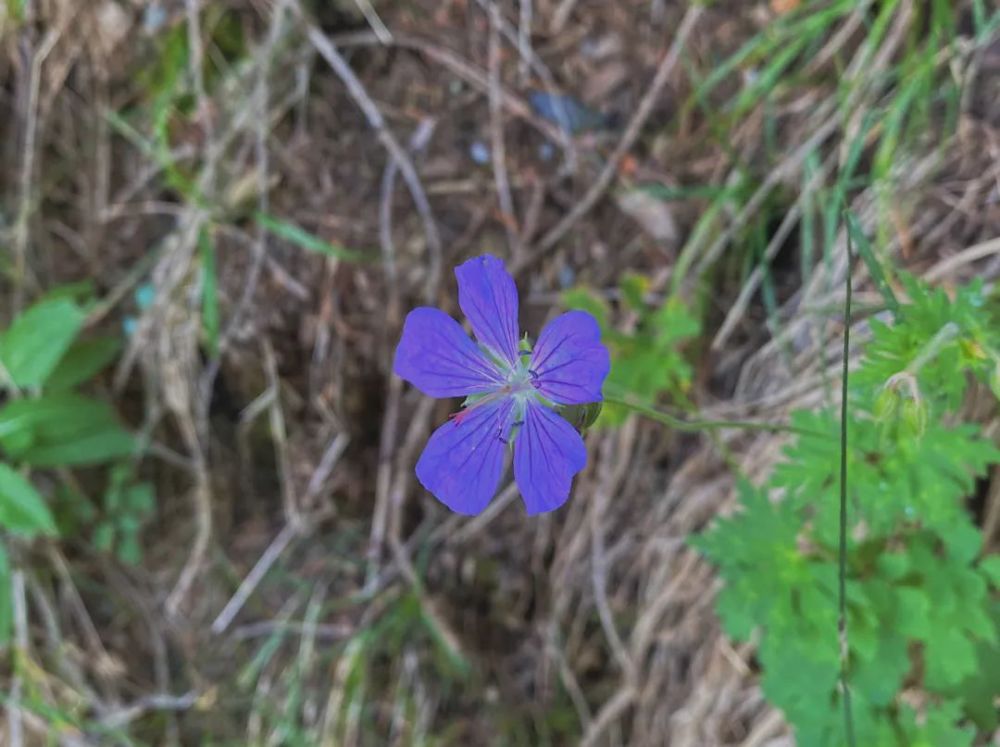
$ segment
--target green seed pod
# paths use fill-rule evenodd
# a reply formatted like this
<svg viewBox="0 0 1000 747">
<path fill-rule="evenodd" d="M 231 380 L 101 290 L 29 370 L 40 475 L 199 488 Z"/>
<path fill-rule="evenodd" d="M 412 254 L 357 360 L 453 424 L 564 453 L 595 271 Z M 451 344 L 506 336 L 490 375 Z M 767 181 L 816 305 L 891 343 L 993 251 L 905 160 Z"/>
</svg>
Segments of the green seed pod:
<svg viewBox="0 0 1000 747">
<path fill-rule="evenodd" d="M 602 402 L 598 402 L 567 406 L 560 408 L 560 415 L 582 434 L 596 421 L 602 409 Z"/>
<path fill-rule="evenodd" d="M 883 387 L 876 396 L 873 409 L 873 414 L 878 421 L 884 424 L 894 419 L 898 411 L 900 400 L 899 394 L 894 388 L 888 387 Z"/>
<path fill-rule="evenodd" d="M 918 438 L 922 436 L 926 429 L 927 421 L 927 411 L 926 407 L 922 401 L 909 399 L 903 403 L 901 416 L 903 424 L 911 434 Z"/>
</svg>

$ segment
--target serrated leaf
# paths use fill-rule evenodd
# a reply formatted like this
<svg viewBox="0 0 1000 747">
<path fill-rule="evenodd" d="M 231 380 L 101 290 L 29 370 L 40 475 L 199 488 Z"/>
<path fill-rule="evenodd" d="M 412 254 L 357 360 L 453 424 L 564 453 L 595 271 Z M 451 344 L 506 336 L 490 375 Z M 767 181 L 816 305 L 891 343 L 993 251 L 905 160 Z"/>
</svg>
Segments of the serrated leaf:
<svg viewBox="0 0 1000 747">
<path fill-rule="evenodd" d="M 29 481 L 5 464 L 0 463 L 0 527 L 13 534 L 27 538 L 31 538 L 40 534 L 53 536 L 57 533 L 54 519 L 45 501 Z"/>
<path fill-rule="evenodd" d="M 79 331 L 84 319 L 84 313 L 75 303 L 62 297 L 37 303 L 18 316 L 0 338 L 0 360 L 14 384 L 19 387 L 35 387 L 43 385 L 72 343 Z"/>
<path fill-rule="evenodd" d="M 939 627 L 932 638 L 927 641 L 925 683 L 928 688 L 934 690 L 942 690 L 956 686 L 966 677 L 976 670 L 977 663 L 974 646 L 965 633 L 953 627 Z"/>
<path fill-rule="evenodd" d="M 880 707 L 890 705 L 911 664 L 908 653 L 906 639 L 902 636 L 893 634 L 881 635 L 874 656 L 867 660 L 860 660 L 851 667 L 851 687 L 872 704 Z"/>
<path fill-rule="evenodd" d="M 66 391 L 89 380 L 111 363 L 119 353 L 122 344 L 115 338 L 105 337 L 78 341 L 73 344 L 47 379 L 45 385 L 46 392 Z"/>
<path fill-rule="evenodd" d="M 932 604 L 930 599 L 924 590 L 910 587 L 902 587 L 895 590 L 897 630 L 902 633 L 918 639 L 925 640 L 931 635 L 930 617 Z"/>
<path fill-rule="evenodd" d="M 975 730 L 971 728 L 962 728 L 958 726 L 962 714 L 959 702 L 947 701 L 937 705 L 929 706 L 919 715 L 908 707 L 903 707 L 901 716 L 904 744 L 908 747 L 971 747 L 975 737 Z"/>
</svg>

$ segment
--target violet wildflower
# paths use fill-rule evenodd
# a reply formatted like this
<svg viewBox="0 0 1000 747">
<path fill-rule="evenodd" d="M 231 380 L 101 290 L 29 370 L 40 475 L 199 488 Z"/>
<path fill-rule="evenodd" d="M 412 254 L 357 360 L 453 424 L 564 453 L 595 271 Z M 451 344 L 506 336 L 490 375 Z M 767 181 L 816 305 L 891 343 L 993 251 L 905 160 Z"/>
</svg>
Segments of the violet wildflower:
<svg viewBox="0 0 1000 747">
<path fill-rule="evenodd" d="M 459 291 L 459 304 L 469 321 L 478 343 L 471 340 L 456 320 L 438 309 L 421 306 L 408 313 L 394 361 L 394 372 L 432 398 L 465 397 L 464 408 L 432 434 L 415 468 L 420 483 L 453 511 L 470 515 L 479 514 L 494 496 L 502 475 L 506 445 L 513 443 L 514 476 L 530 515 L 555 510 L 568 499 L 573 476 L 586 465 L 586 450 L 580 434 L 554 410 L 559 406 L 600 402 L 602 384 L 610 369 L 609 351 L 601 344 L 597 321 L 585 311 L 570 311 L 555 318 L 544 328 L 533 350 L 519 344 L 518 293 L 513 279 L 500 259 L 487 255 L 467 261 L 455 269 Z"/>
</svg>

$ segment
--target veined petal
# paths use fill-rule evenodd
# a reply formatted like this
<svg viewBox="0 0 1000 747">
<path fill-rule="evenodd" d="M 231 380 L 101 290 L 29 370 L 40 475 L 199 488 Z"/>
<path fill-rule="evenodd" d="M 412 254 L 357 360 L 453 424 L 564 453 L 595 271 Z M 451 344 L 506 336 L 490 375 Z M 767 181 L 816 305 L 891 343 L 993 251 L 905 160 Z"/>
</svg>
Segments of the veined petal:
<svg viewBox="0 0 1000 747">
<path fill-rule="evenodd" d="M 566 421 L 553 411 L 537 403 L 529 403 L 526 409 L 523 425 L 515 441 L 514 452 L 514 472 L 516 481 L 530 515 L 551 511 L 561 506 L 568 499 L 573 476 L 585 467 L 587 455 L 585 446 L 579 433 Z"/>
<path fill-rule="evenodd" d="M 509 397 L 488 402 L 460 412 L 432 434 L 416 466 L 416 473 L 421 484 L 439 500 L 455 512 L 474 516 L 483 510 L 495 494 L 503 471 L 505 450 L 511 427 L 514 404 Z"/>
<path fill-rule="evenodd" d="M 543 329 L 533 351 L 530 366 L 535 375 L 534 386 L 547 397 L 560 404 L 581 404 L 602 400 L 602 385 L 610 369 L 610 357 L 607 349 L 600 341 L 600 328 L 593 316 L 583 311 L 570 311 L 555 318 Z"/>
<path fill-rule="evenodd" d="M 468 336 L 458 322 L 440 310 L 428 307 L 417 307 L 406 316 L 400 342 L 396 350 L 393 368 L 394 372 L 429 396 L 439 398 L 463 396 L 492 391 L 503 384 L 504 378 L 498 368 Z"/>
<path fill-rule="evenodd" d="M 513 278 L 507 271 L 502 260 L 490 255 L 485 255 L 468 260 L 454 269 L 458 281 L 459 305 L 471 324 L 476 340 L 492 349 L 512 366 L 518 363 L 518 294 Z"/>
</svg>

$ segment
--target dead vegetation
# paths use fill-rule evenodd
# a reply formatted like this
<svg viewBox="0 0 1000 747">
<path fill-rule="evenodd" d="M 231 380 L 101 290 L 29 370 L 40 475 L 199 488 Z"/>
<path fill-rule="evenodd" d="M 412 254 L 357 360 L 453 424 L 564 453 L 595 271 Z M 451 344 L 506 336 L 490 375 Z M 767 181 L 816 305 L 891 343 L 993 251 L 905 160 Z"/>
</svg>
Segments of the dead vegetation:
<svg viewBox="0 0 1000 747">
<path fill-rule="evenodd" d="M 759 478 L 780 455 L 783 436 L 724 431 L 713 437 L 676 433 L 640 419 L 588 436 L 590 462 L 563 511 L 529 520 L 511 485 L 476 519 L 451 516 L 416 484 L 412 468 L 428 433 L 448 412 L 387 373 L 403 316 L 415 304 L 454 304 L 453 264 L 485 250 L 506 258 L 519 274 L 523 326 L 535 331 L 559 305 L 559 291 L 578 282 L 609 293 L 624 270 L 647 273 L 654 297 L 677 291 L 703 309 L 705 338 L 690 350 L 698 374 L 692 397 L 702 416 L 781 421 L 790 409 L 824 402 L 839 365 L 839 306 L 848 269 L 843 234 L 802 265 L 801 217 L 830 199 L 856 137 L 872 161 L 888 123 L 863 120 L 898 85 L 888 73 L 925 17 L 917 0 L 901 0 L 884 37 L 873 48 L 863 32 L 877 3 L 860 2 L 799 71 L 731 117 L 720 109 L 762 72 L 738 66 L 697 106 L 692 96 L 712 70 L 795 3 L 732 2 L 703 7 L 665 0 L 617 2 L 554 0 L 410 2 L 263 0 L 215 3 L 40 0 L 0 8 L 0 117 L 4 315 L 55 284 L 90 278 L 100 299 L 89 324 L 111 330 L 130 314 L 139 322 L 117 369 L 95 384 L 154 446 L 143 467 L 157 486 L 156 516 L 144 529 L 145 560 L 132 568 L 92 550 L 85 535 L 18 549 L 14 645 L 6 658 L 4 744 L 549 744 L 779 747 L 792 741 L 756 686 L 752 647 L 732 649 L 715 622 L 712 569 L 684 542 L 733 501 L 732 463 Z M 973 42 L 963 2 L 955 41 L 935 61 L 961 94 L 956 111 L 929 110 L 926 127 L 895 152 L 882 181 L 853 184 L 844 195 L 888 256 L 943 285 L 1000 275 L 1000 41 Z M 613 126 L 571 136 L 529 104 L 532 89 L 570 93 L 613 118 Z M 215 257 L 221 323 L 213 348 L 205 334 L 205 252 Z M 676 192 L 670 200 L 622 199 L 642 184 Z M 859 306 L 875 297 L 863 265 L 853 271 Z M 994 473 L 986 530 L 997 537 L 1000 499 Z M 156 292 L 149 309 L 135 309 L 132 292 L 147 282 Z M 744 248 L 757 229 L 770 271 Z M 738 185 L 731 200 L 711 196 Z"/>
</svg>

